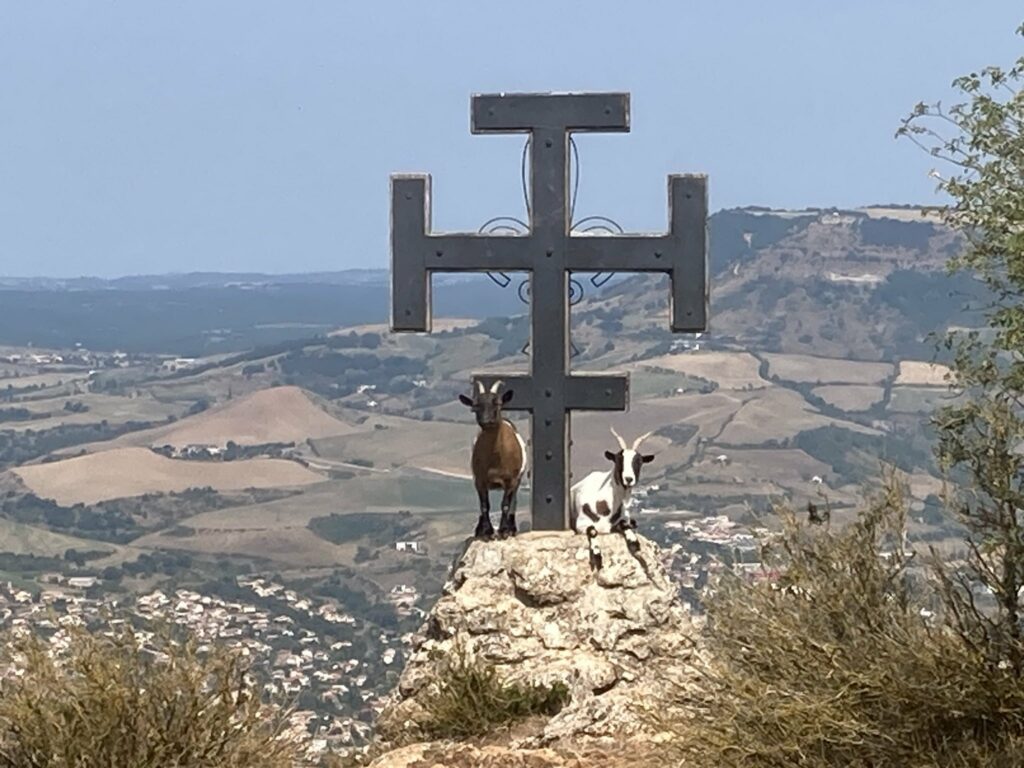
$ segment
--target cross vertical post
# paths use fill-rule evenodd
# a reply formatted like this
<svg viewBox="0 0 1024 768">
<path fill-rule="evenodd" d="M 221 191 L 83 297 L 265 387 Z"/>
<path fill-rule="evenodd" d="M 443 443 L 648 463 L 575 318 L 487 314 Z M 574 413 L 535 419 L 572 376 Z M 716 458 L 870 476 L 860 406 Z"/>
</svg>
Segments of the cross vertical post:
<svg viewBox="0 0 1024 768">
<path fill-rule="evenodd" d="M 703 176 L 669 176 L 670 231 L 663 235 L 572 236 L 568 202 L 568 139 L 571 131 L 629 131 L 629 95 L 622 93 L 590 93 L 586 94 L 506 94 L 473 96 L 471 106 L 473 133 L 530 132 L 530 233 L 524 235 L 437 234 L 430 232 L 430 178 L 426 175 L 392 175 L 392 330 L 397 333 L 431 330 L 430 274 L 436 272 L 525 271 L 530 273 L 531 346 L 530 375 L 479 375 L 472 377 L 488 387 L 499 377 L 515 393 L 507 408 L 532 413 L 531 506 L 534 531 L 567 529 L 569 454 L 572 410 L 625 410 L 628 406 L 628 375 L 569 375 L 570 328 L 568 282 L 572 271 L 668 273 L 672 281 L 671 330 L 697 331 L 706 329 L 707 309 L 706 230 L 707 209 L 706 180 Z"/>
</svg>

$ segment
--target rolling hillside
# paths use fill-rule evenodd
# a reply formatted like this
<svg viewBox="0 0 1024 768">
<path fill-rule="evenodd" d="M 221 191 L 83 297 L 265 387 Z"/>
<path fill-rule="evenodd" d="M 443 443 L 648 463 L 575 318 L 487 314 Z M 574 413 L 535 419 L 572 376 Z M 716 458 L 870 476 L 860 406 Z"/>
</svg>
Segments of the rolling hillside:
<svg viewBox="0 0 1024 768">
<path fill-rule="evenodd" d="M 528 326 L 519 300 L 491 303 L 493 318 L 446 320 L 440 306 L 434 334 L 391 335 L 381 323 L 386 303 L 343 328 L 303 329 L 300 314 L 273 304 L 275 294 L 264 286 L 252 311 L 275 317 L 287 340 L 234 355 L 212 355 L 194 360 L 194 370 L 169 372 L 146 354 L 96 370 L 0 363 L 0 382 L 31 381 L 32 388 L 13 389 L 9 407 L 30 413 L 31 420 L 0 422 L 0 443 L 33 444 L 32 458 L 8 474 L 8 509 L 37 509 L 27 492 L 60 505 L 82 504 L 101 520 L 125 498 L 136 524 L 104 532 L 137 552 L 171 550 L 203 557 L 264 558 L 279 567 L 300 569 L 359 562 L 363 572 L 383 584 L 403 583 L 419 565 L 388 550 L 397 535 L 419 536 L 442 564 L 475 523 L 476 498 L 468 478 L 469 448 L 477 427 L 458 399 L 472 372 L 525 370 Z M 613 445 L 609 424 L 627 436 L 654 430 L 649 446 L 657 458 L 644 473 L 645 497 L 641 526 L 653 526 L 670 510 L 748 518 L 785 499 L 799 506 L 825 495 L 840 517 L 877 473 L 880 459 L 894 462 L 908 473 L 915 515 L 923 521 L 940 485 L 930 454 L 927 412 L 948 396 L 941 367 L 933 367 L 929 332 L 973 321 L 961 308 L 972 287 L 947 277 L 940 268 L 958 243 L 950 233 L 912 209 L 874 208 L 855 211 L 774 212 L 757 209 L 718 212 L 711 220 L 711 331 L 698 339 L 675 336 L 667 331 L 667 283 L 661 277 L 631 276 L 597 288 L 579 274 L 586 296 L 573 310 L 574 369 L 585 371 L 619 370 L 631 373 L 631 410 L 621 414 L 577 414 L 573 424 L 573 472 L 577 475 L 607 465 L 602 453 Z M 295 460 L 190 461 L 163 458 L 150 447 L 225 444 L 295 443 Z M 29 517 L 37 543 L 51 555 L 67 506 Z M 323 518 L 361 515 L 348 539 L 325 540 Z M 219 493 L 186 502 L 168 494 L 210 485 Z M 248 488 L 289 490 L 274 497 L 228 498 Z M 169 292 L 210 290 L 218 278 L 205 277 L 203 287 L 186 282 Z M 413 513 L 415 526 L 396 525 L 395 514 Z M 448 284 L 450 291 L 475 290 L 482 282 Z M 107 292 L 147 291 L 142 282 Z M 165 352 L 163 330 L 149 348 Z M 528 493 L 520 499 L 521 519 L 527 520 Z M 228 338 L 241 339 L 242 328 L 228 328 Z M 83 536 L 80 510 L 72 533 Z M 165 494 L 145 503 L 140 494 Z"/>
</svg>

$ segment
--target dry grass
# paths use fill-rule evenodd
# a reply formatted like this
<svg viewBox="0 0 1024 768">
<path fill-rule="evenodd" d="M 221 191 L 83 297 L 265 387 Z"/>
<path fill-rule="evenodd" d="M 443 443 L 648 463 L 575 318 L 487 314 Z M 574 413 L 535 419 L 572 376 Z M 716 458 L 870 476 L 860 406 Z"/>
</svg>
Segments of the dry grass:
<svg viewBox="0 0 1024 768">
<path fill-rule="evenodd" d="M 206 462 L 169 459 L 144 448 L 121 448 L 45 464 L 31 465 L 12 470 L 32 492 L 41 497 L 53 499 L 64 506 L 78 503 L 91 504 L 104 500 L 137 496 L 149 493 L 181 492 L 188 488 L 209 486 L 222 491 L 252 488 L 271 488 L 309 485 L 322 482 L 325 478 L 291 461 L 276 459 L 257 459 L 226 462 Z"/>
<path fill-rule="evenodd" d="M 661 727 L 675 736 L 665 745 L 664 763 L 761 768 L 789 766 L 887 768 L 1018 766 L 1024 745 L 1024 681 L 1011 669 L 980 655 L 945 618 L 936 592 L 926 589 L 911 567 L 912 559 L 899 545 L 906 518 L 902 491 L 892 483 L 841 533 L 799 524 L 791 513 L 784 514 L 784 532 L 765 552 L 767 564 L 782 571 L 778 580 L 753 583 L 727 576 L 711 602 L 709 647 L 713 653 L 703 688 L 676 702 L 689 716 L 661 716 Z M 931 598 L 934 617 L 921 616 L 922 602 Z"/>
<path fill-rule="evenodd" d="M 0 765 L 10 768 L 266 768 L 288 768 L 303 764 L 300 737 L 287 731 L 284 710 L 261 701 L 258 689 L 250 681 L 239 657 L 218 649 L 200 655 L 193 640 L 178 642 L 168 634 L 157 633 L 146 650 L 129 629 L 106 636 L 75 629 L 66 651 L 54 654 L 48 644 L 35 635 L 7 639 L 3 662 L 21 673 L 7 676 L 0 685 Z"/>
<path fill-rule="evenodd" d="M 764 357 L 769 361 L 769 375 L 778 377 L 783 380 L 807 383 L 859 384 L 861 385 L 880 384 L 894 375 L 894 366 L 890 363 L 869 362 L 813 356 L 809 355 L 765 353 Z"/>
<path fill-rule="evenodd" d="M 445 658 L 431 686 L 430 693 L 421 700 L 426 717 L 420 724 L 421 734 L 429 739 L 443 739 L 462 740 L 488 735 L 517 721 L 536 716 L 550 717 L 558 713 L 570 697 L 568 688 L 560 682 L 551 686 L 533 685 L 527 686 L 503 682 L 494 666 L 472 656 L 464 649 L 456 649 L 451 655 Z"/>
<path fill-rule="evenodd" d="M 182 420 L 173 426 L 145 433 L 146 444 L 183 446 L 189 444 L 203 444 L 224 445 L 230 440 L 240 444 L 260 444 L 274 442 L 302 442 L 309 438 L 317 438 L 354 432 L 355 428 L 333 417 L 318 406 L 298 387 L 284 386 L 258 391 L 245 397 L 233 400 L 204 412 Z"/>
<path fill-rule="evenodd" d="M 839 420 L 824 416 L 813 409 L 798 392 L 777 387 L 758 392 L 740 408 L 718 438 L 720 443 L 744 445 L 759 444 L 771 439 L 777 440 L 795 436 L 803 431 L 831 425 L 840 425 L 852 431 L 868 434 L 880 434 L 879 432 L 851 421 Z"/>
<path fill-rule="evenodd" d="M 899 373 L 894 383 L 898 385 L 911 386 L 929 386 L 946 387 L 949 383 L 946 377 L 950 374 L 950 369 L 945 365 L 919 361 L 901 361 L 899 365 Z"/>
<path fill-rule="evenodd" d="M 744 389 L 765 387 L 768 383 L 759 374 L 759 362 L 754 356 L 745 352 L 698 351 L 682 354 L 675 354 L 643 360 L 643 366 L 667 369 L 714 381 L 723 389 Z"/>
<path fill-rule="evenodd" d="M 821 398 L 830 404 L 844 411 L 866 411 L 883 399 L 884 391 L 881 387 L 858 385 L 830 385 L 813 388 L 813 394 Z"/>
</svg>

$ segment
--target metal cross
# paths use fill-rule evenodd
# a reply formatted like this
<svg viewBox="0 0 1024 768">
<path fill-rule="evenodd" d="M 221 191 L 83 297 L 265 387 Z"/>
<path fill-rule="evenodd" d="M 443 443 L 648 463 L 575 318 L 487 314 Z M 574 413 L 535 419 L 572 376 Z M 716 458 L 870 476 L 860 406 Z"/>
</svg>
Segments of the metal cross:
<svg viewBox="0 0 1024 768">
<path fill-rule="evenodd" d="M 392 250 L 392 331 L 399 332 L 431 331 L 431 272 L 525 271 L 531 274 L 531 362 L 529 375 L 473 375 L 487 386 L 499 378 L 515 393 L 508 409 L 529 411 L 532 416 L 532 521 L 534 530 L 566 530 L 571 410 L 625 410 L 628 406 L 628 374 L 570 375 L 568 282 L 571 272 L 666 272 L 671 278 L 671 329 L 675 332 L 705 331 L 708 299 L 706 259 L 707 191 L 704 175 L 671 175 L 668 182 L 670 228 L 667 234 L 598 236 L 571 235 L 567 201 L 569 133 L 574 131 L 629 132 L 629 93 L 587 93 L 583 94 L 516 94 L 474 95 L 471 100 L 472 133 L 530 133 L 530 232 L 526 235 L 436 234 L 431 232 L 430 175 L 397 174 L 392 176 L 391 244 Z"/>
</svg>

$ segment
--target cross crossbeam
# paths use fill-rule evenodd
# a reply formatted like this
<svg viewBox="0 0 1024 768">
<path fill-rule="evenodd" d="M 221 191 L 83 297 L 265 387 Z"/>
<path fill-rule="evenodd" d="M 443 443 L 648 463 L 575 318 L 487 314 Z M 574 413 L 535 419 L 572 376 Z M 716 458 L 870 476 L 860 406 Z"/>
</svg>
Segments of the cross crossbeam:
<svg viewBox="0 0 1024 768">
<path fill-rule="evenodd" d="M 473 376 L 488 385 L 500 377 L 515 394 L 507 408 L 529 411 L 532 416 L 532 512 L 534 529 L 559 530 L 566 528 L 571 411 L 579 410 L 625 410 L 628 405 L 628 377 L 624 374 L 570 375 L 568 282 L 572 271 L 668 273 L 671 281 L 670 326 L 674 332 L 705 331 L 707 321 L 706 223 L 707 219 L 706 176 L 674 174 L 668 181 L 669 232 L 656 235 L 572 235 L 567 200 L 569 134 L 580 131 L 624 132 L 629 130 L 629 95 L 622 93 L 590 93 L 586 94 L 507 94 L 474 96 L 471 103 L 472 133 L 530 132 L 530 232 L 525 235 L 444 234 L 431 232 L 430 175 L 392 175 L 392 331 L 399 332 L 431 331 L 431 273 L 440 272 L 524 271 L 530 274 L 531 316 L 530 375 Z"/>
</svg>

